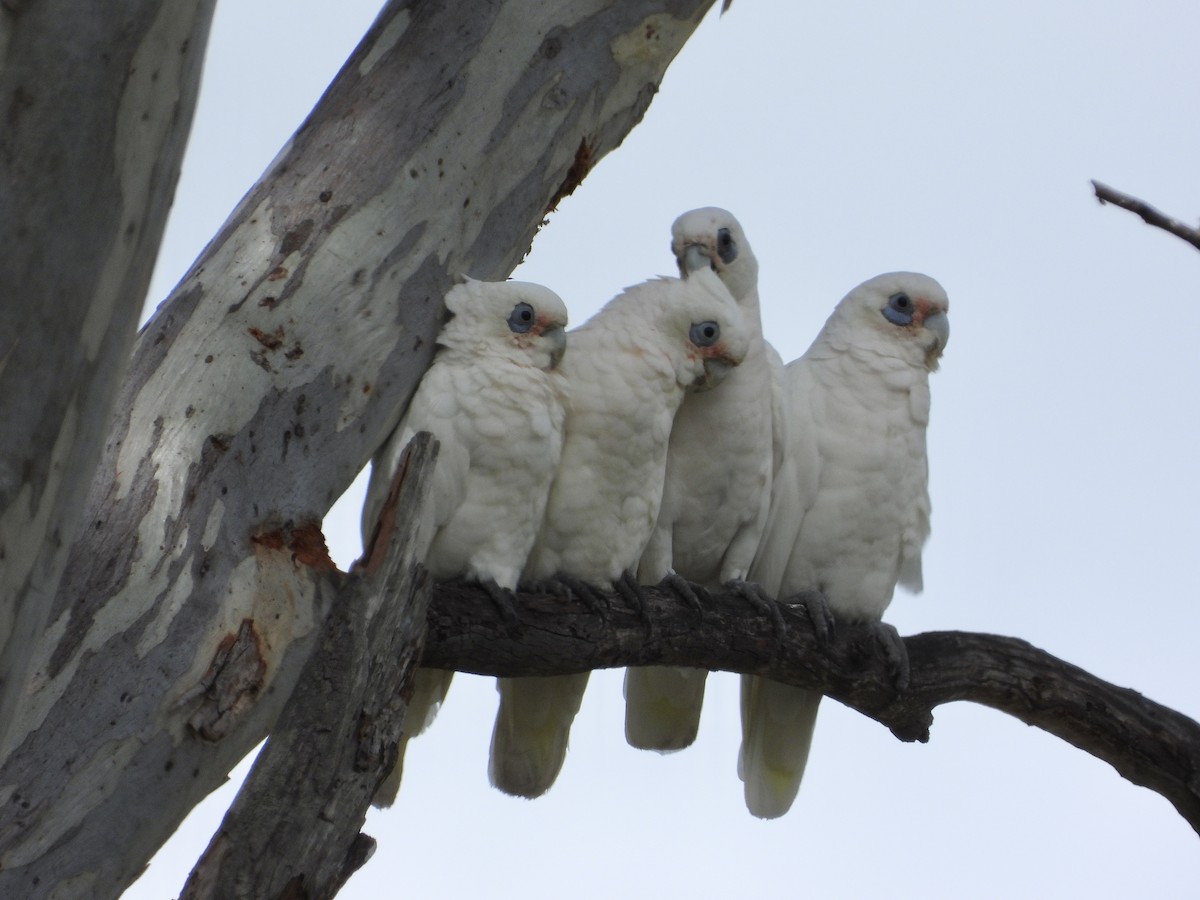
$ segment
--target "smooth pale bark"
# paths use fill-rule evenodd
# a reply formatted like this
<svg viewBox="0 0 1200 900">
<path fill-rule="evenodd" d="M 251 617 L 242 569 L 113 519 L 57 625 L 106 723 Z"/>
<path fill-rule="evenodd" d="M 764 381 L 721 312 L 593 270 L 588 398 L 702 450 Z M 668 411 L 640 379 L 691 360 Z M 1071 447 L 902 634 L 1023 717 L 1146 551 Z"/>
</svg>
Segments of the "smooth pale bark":
<svg viewBox="0 0 1200 900">
<path fill-rule="evenodd" d="M 432 353 L 444 292 L 456 273 L 500 279 L 514 268 L 549 209 L 640 121 L 666 68 L 710 4 L 708 0 L 591 0 L 430 3 L 390 2 L 313 113 L 139 337 L 113 426 L 45 633 L 35 647 L 30 690 L 0 755 L 0 896 L 108 897 L 120 893 L 184 816 L 272 726 L 313 647 L 340 581 L 320 540 L 320 519 L 393 427 Z"/>
<path fill-rule="evenodd" d="M 0 734 L 13 720 L 35 639 L 41 632 L 84 512 L 84 503 L 125 369 L 176 182 L 194 108 L 214 0 L 128 0 L 116 4 L 58 0 L 7 4 L 0 10 L 0 262 Z"/>
</svg>

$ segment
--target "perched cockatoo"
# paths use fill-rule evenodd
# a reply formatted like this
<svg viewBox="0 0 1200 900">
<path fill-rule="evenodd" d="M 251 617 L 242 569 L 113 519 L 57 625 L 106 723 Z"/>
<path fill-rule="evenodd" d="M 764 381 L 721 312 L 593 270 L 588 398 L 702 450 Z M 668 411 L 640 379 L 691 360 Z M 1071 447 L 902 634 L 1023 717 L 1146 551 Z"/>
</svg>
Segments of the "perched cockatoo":
<svg viewBox="0 0 1200 900">
<path fill-rule="evenodd" d="M 672 226 L 672 249 L 684 278 L 697 269 L 712 269 L 729 289 L 742 312 L 751 340 L 745 360 L 716 390 L 686 396 L 676 414 L 669 443 L 664 494 L 655 530 L 639 562 L 638 577 L 643 584 L 655 584 L 671 574 L 712 589 L 730 583 L 743 587 L 767 522 L 773 473 L 782 460 L 782 360 L 762 336 L 757 283 L 758 263 L 738 221 L 726 210 L 709 207 L 683 213 Z M 631 746 L 665 752 L 687 748 L 697 735 L 707 670 L 691 668 L 643 667 L 626 670 L 626 737 Z"/>
<path fill-rule="evenodd" d="M 907 672 L 907 656 L 897 634 L 879 621 L 898 583 L 916 593 L 922 589 L 921 551 L 930 531 L 926 429 L 930 411 L 929 374 L 935 371 L 949 335 L 948 299 L 940 284 L 925 275 L 891 272 L 857 286 L 839 303 L 807 353 L 787 366 L 785 383 L 789 428 L 786 463 L 776 482 L 768 530 L 750 576 L 780 600 L 805 595 L 815 620 L 815 607 L 842 619 L 880 623 L 878 635 L 898 666 Z M 770 819 L 785 814 L 795 798 L 807 760 L 820 694 L 745 675 L 742 680 L 742 746 L 738 764 L 748 809 L 756 816 Z"/>
<path fill-rule="evenodd" d="M 431 504 L 436 528 L 425 563 L 435 581 L 467 579 L 481 583 L 494 595 L 515 589 L 538 532 L 563 445 L 566 383 L 557 370 L 566 346 L 567 309 L 558 295 L 541 285 L 519 282 L 482 282 L 469 279 L 451 289 L 444 300 L 452 316 L 440 332 L 438 350 L 394 433 L 374 458 L 362 524 L 365 542 L 370 539 L 403 449 L 417 431 L 430 431 L 441 444 L 433 478 Z M 433 721 L 451 683 L 451 671 L 417 669 L 396 765 L 373 799 L 377 806 L 391 806 L 399 788 L 407 738 L 418 735 Z"/>
<path fill-rule="evenodd" d="M 544 520 L 521 581 L 532 584 L 560 577 L 605 590 L 618 581 L 627 585 L 654 526 L 662 495 L 668 441 L 674 416 L 685 392 L 711 387 L 746 356 L 750 338 L 734 300 L 715 274 L 706 269 L 685 280 L 657 279 L 626 289 L 570 336 L 571 352 L 562 367 L 571 393 L 561 462 L 551 490 Z M 499 679 L 500 705 L 493 734 L 489 772 L 492 784 L 506 793 L 533 799 L 551 787 L 565 758 L 570 727 L 581 702 L 588 678 L 587 673 L 558 677 Z"/>
</svg>

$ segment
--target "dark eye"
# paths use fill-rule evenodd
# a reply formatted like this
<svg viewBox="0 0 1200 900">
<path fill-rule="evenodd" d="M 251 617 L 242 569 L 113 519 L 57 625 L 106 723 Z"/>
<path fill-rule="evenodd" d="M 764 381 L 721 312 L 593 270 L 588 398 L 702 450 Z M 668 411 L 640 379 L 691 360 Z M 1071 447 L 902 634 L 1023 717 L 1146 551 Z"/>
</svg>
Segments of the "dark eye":
<svg viewBox="0 0 1200 900">
<path fill-rule="evenodd" d="M 899 292 L 889 297 L 888 304 L 882 311 L 884 317 L 894 324 L 900 326 L 905 326 L 912 323 L 914 305 L 912 300 L 905 292 Z"/>
<path fill-rule="evenodd" d="M 709 321 L 707 322 L 692 324 L 689 334 L 690 339 L 693 344 L 698 347 L 709 347 L 716 343 L 720 337 L 720 329 L 718 324 L 714 322 Z"/>
<path fill-rule="evenodd" d="M 536 317 L 533 307 L 529 303 L 521 302 L 514 307 L 507 321 L 511 331 L 521 334 L 526 333 L 532 328 Z"/>
<path fill-rule="evenodd" d="M 728 228 L 722 228 L 718 230 L 717 241 L 717 251 L 721 259 L 725 264 L 729 264 L 737 258 L 738 253 L 737 246 Z"/>
</svg>

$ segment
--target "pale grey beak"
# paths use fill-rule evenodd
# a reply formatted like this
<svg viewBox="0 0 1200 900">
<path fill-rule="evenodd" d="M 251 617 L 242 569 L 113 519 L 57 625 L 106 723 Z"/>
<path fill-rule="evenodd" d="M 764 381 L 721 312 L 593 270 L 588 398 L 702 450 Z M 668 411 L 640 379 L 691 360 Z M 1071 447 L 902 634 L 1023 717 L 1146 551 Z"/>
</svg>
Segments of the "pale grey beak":
<svg viewBox="0 0 1200 900">
<path fill-rule="evenodd" d="M 563 326 L 553 326 L 543 331 L 542 336 L 547 342 L 550 349 L 550 370 L 557 369 L 565 353 L 567 344 L 567 336 Z"/>
<path fill-rule="evenodd" d="M 938 370 L 940 357 L 949 339 L 950 327 L 948 316 L 942 312 L 938 312 L 926 317 L 923 322 L 924 326 L 934 337 L 934 342 L 926 352 L 926 364 L 928 371 L 933 372 Z"/>
<path fill-rule="evenodd" d="M 725 358 L 713 358 L 704 359 L 704 376 L 692 383 L 690 390 L 694 392 L 701 392 L 713 389 L 722 382 L 729 373 L 737 364 Z"/>
<path fill-rule="evenodd" d="M 706 247 L 694 243 L 687 246 L 683 256 L 679 262 L 681 277 L 685 278 L 692 272 L 711 267 L 711 258 Z"/>
<path fill-rule="evenodd" d="M 924 318 L 924 325 L 936 338 L 939 349 L 944 349 L 948 342 L 950 334 L 950 324 L 947 314 L 942 312 L 938 312 Z"/>
</svg>

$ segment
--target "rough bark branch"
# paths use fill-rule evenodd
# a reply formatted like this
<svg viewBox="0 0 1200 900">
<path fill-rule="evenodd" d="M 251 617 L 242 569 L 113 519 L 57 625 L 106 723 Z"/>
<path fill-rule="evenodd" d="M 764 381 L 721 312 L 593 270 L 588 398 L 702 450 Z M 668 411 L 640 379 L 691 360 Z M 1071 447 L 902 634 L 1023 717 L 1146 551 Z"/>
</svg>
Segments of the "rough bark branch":
<svg viewBox="0 0 1200 900">
<path fill-rule="evenodd" d="M 463 0 L 455 3 L 391 0 L 307 120 L 138 337 L 109 433 L 44 632 L 34 645 L 21 707 L 0 749 L 0 897 L 104 898 L 120 894 L 191 808 L 272 728 L 319 636 L 340 582 L 325 551 L 319 523 L 399 418 L 432 353 L 445 291 L 459 272 L 486 279 L 505 278 L 526 251 L 552 200 L 568 193 L 642 118 L 668 66 L 713 0 Z"/>
<path fill-rule="evenodd" d="M 549 675 L 634 665 L 679 665 L 753 674 L 820 691 L 888 727 L 901 740 L 927 742 L 935 708 L 947 702 L 968 701 L 992 707 L 1042 729 L 1111 764 L 1126 779 L 1163 795 L 1200 834 L 1200 724 L 1135 692 L 1104 681 L 1019 639 L 958 631 L 927 633 L 905 638 L 911 664 L 911 685 L 899 694 L 870 628 L 843 623 L 829 645 L 821 646 L 804 611 L 783 604 L 787 633 L 780 639 L 767 615 L 749 608 L 734 594 L 716 593 L 702 618 L 669 592 L 648 588 L 644 619 L 615 599 L 603 618 L 582 603 L 544 595 L 520 594 L 521 630 L 511 633 L 481 590 L 468 584 L 438 585 L 430 610 L 422 666 L 499 676 Z"/>
<path fill-rule="evenodd" d="M 1116 190 L 1094 179 L 1092 183 L 1095 195 L 1101 204 L 1110 203 L 1132 212 L 1141 218 L 1148 224 L 1166 231 L 1180 238 L 1200 251 L 1200 228 L 1193 227 L 1166 215 L 1154 207 L 1139 199 Z"/>
<path fill-rule="evenodd" d="M 347 878 L 368 859 L 375 843 L 360 832 L 372 796 L 395 761 L 411 681 L 431 593 L 428 575 L 421 566 L 431 537 L 424 514 L 437 447 L 427 433 L 413 440 L 395 475 L 379 534 L 363 566 L 346 577 L 320 642 L 241 790 L 185 886 L 180 900 L 225 900 L 285 897 L 332 898 Z"/>
</svg>

